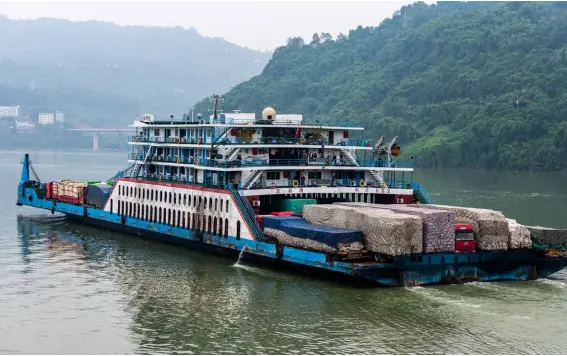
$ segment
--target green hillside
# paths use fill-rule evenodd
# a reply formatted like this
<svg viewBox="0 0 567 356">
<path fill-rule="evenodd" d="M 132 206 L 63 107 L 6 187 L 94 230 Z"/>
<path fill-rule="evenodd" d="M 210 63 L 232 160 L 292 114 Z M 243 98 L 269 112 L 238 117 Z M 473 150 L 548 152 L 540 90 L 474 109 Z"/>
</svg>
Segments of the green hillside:
<svg viewBox="0 0 567 356">
<path fill-rule="evenodd" d="M 152 112 L 164 117 L 187 110 L 190 105 L 210 92 L 228 90 L 235 85 L 261 72 L 271 54 L 250 50 L 217 38 L 205 38 L 192 29 L 133 26 L 123 26 L 102 22 L 76 22 L 52 19 L 26 20 L 12 20 L 0 15 L 0 105 L 21 105 L 25 114 L 33 115 L 42 110 L 63 111 L 71 122 L 79 121 L 91 125 L 125 125 L 131 123 L 137 113 Z"/>
<path fill-rule="evenodd" d="M 363 122 L 373 135 L 398 136 L 405 155 L 414 155 L 421 166 L 458 166 L 542 170 L 558 170 L 567 166 L 567 7 L 565 3 L 465 3 L 443 2 L 433 6 L 419 3 L 401 8 L 392 18 L 384 21 L 377 27 L 359 27 L 346 35 L 333 39 L 327 34 L 317 34 L 307 42 L 300 38 L 289 39 L 287 45 L 277 49 L 261 74 L 237 86 L 225 94 L 225 110 L 235 109 L 259 111 L 266 106 L 273 106 L 279 113 L 302 113 L 307 120 Z M 204 101 L 199 104 L 199 110 L 205 110 L 209 103 Z"/>
</svg>

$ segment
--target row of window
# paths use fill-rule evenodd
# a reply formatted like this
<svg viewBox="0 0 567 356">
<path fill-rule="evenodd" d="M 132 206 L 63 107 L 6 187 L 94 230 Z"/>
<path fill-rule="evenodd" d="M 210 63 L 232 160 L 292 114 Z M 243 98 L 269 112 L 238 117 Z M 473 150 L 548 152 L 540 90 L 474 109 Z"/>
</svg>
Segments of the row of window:
<svg viewBox="0 0 567 356">
<path fill-rule="evenodd" d="M 229 200 L 215 198 L 214 202 L 212 197 L 207 198 L 201 196 L 186 194 L 167 192 L 160 190 L 136 187 L 130 187 L 119 185 L 118 194 L 120 196 L 130 197 L 157 202 L 163 202 L 175 205 L 181 205 L 189 207 L 208 209 L 217 212 L 229 212 Z"/>
<path fill-rule="evenodd" d="M 279 171 L 268 171 L 266 174 L 266 179 L 269 180 L 280 180 L 281 178 L 281 172 Z M 320 171 L 309 171 L 308 174 L 308 179 L 313 180 L 320 180 L 322 177 L 322 172 Z M 284 179 L 288 179 L 289 177 L 289 172 L 284 172 Z"/>
<path fill-rule="evenodd" d="M 224 219 L 220 217 L 187 212 L 175 209 L 152 206 L 145 204 L 122 201 L 118 201 L 118 207 L 117 211 L 118 215 L 124 215 L 151 222 L 165 224 L 177 227 L 201 231 L 221 236 L 228 237 L 228 232 L 229 222 L 227 218 Z M 236 237 L 240 239 L 240 220 L 236 221 Z M 113 201 L 111 198 L 110 207 L 110 212 L 113 213 Z"/>
</svg>

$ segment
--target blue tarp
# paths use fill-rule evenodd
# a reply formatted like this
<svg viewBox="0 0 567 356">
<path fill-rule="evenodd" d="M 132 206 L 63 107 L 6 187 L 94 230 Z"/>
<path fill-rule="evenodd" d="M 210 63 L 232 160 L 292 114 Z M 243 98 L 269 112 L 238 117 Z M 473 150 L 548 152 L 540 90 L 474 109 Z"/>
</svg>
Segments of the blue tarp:
<svg viewBox="0 0 567 356">
<path fill-rule="evenodd" d="M 298 217 L 288 217 L 266 216 L 264 219 L 264 227 L 275 229 L 282 231 L 293 237 L 309 239 L 320 242 L 333 247 L 338 248 L 338 243 L 349 243 L 358 242 L 363 243 L 363 235 L 361 231 L 351 230 L 325 226 L 310 224 L 305 219 Z"/>
</svg>

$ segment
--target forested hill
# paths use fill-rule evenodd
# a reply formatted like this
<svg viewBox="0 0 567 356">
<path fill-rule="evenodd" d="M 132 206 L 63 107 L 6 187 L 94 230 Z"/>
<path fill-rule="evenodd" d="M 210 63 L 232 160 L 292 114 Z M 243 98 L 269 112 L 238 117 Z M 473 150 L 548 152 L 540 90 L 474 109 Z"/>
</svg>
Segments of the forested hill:
<svg viewBox="0 0 567 356">
<path fill-rule="evenodd" d="M 95 125 L 105 121 L 124 125 L 131 123 L 137 113 L 153 112 L 162 116 L 185 112 L 189 106 L 210 92 L 228 90 L 235 85 L 261 72 L 272 53 L 261 53 L 215 38 L 205 38 L 192 29 L 131 26 L 123 26 L 102 22 L 74 22 L 52 19 L 28 20 L 13 20 L 0 16 L 0 105 L 21 105 L 25 111 L 62 110 L 70 120 L 78 119 Z"/>
<path fill-rule="evenodd" d="M 558 170 L 567 166 L 567 3 L 449 3 L 441 2 L 436 5 L 417 3 L 402 8 L 390 19 L 385 20 L 377 27 L 360 27 L 334 39 L 328 34 L 316 34 L 308 42 L 298 38 L 289 39 L 287 45 L 277 49 L 261 74 L 237 86 L 224 95 L 226 110 L 235 109 L 259 111 L 266 106 L 273 106 L 279 113 L 302 113 L 308 120 L 333 121 L 361 121 L 374 135 L 399 136 L 404 155 L 414 155 L 422 166 L 466 166 L 470 167 L 545 170 Z"/>
</svg>

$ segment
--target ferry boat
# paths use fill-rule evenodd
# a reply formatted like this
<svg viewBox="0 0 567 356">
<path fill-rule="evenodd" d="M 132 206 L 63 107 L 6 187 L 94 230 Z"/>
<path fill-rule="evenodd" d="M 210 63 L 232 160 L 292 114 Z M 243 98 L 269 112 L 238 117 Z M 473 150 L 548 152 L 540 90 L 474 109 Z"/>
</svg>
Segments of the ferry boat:
<svg viewBox="0 0 567 356">
<path fill-rule="evenodd" d="M 396 138 L 387 141 L 384 137 L 374 142 L 364 137 L 364 128 L 353 123 L 327 124 L 306 121 L 301 114 L 277 114 L 273 108 L 266 107 L 258 119 L 254 113 L 231 112 L 223 113 L 218 110 L 220 97 L 215 95 L 213 113 L 208 118 L 184 116 L 182 120 L 158 120 L 149 113 L 133 123 L 136 133 L 128 142 L 132 150 L 128 157 L 129 167 L 102 184 L 95 182 L 71 185 L 64 182 L 41 183 L 34 170 L 29 155 L 25 154 L 17 203 L 64 214 L 71 219 L 111 230 L 218 253 L 226 253 L 287 268 L 294 267 L 328 273 L 332 276 L 386 286 L 402 286 L 500 280 L 525 280 L 548 276 L 564 268 L 565 256 L 540 249 L 498 252 L 482 251 L 458 251 L 431 254 L 419 253 L 389 258 L 372 253 L 354 254 L 347 252 L 332 254 L 283 245 L 266 237 L 261 226 L 261 216 L 280 214 L 282 203 L 289 199 L 304 198 L 318 204 L 338 202 L 357 202 L 375 204 L 429 204 L 434 202 L 423 187 L 412 179 L 413 160 L 399 160 L 400 148 Z"/>
</svg>

